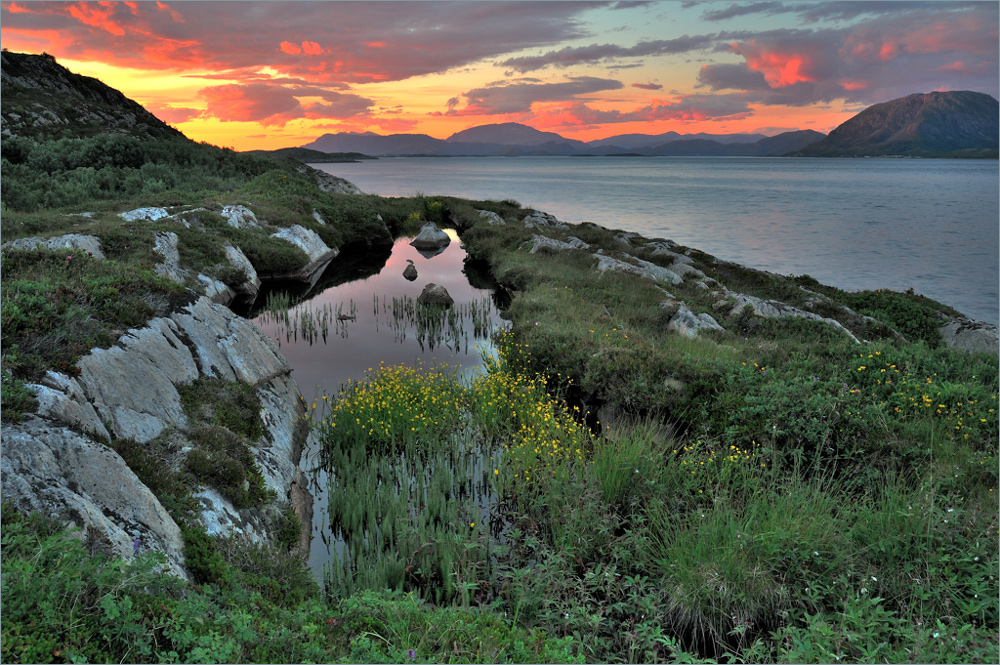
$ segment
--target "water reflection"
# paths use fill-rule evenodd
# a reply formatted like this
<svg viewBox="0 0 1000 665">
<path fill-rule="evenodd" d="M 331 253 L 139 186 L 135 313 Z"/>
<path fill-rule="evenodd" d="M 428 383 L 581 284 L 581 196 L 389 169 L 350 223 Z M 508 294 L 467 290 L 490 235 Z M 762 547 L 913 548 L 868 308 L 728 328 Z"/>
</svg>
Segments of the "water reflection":
<svg viewBox="0 0 1000 665">
<path fill-rule="evenodd" d="M 325 394 L 333 394 L 350 379 L 361 380 L 368 369 L 378 367 L 379 363 L 413 365 L 418 359 L 425 365 L 450 364 L 468 368 L 481 366 L 481 355 L 476 345 L 421 347 L 415 333 L 402 338 L 386 325 L 386 314 L 381 311 L 381 303 L 392 298 L 417 298 L 426 284 L 431 282 L 444 286 L 458 306 L 481 302 L 485 296 L 496 304 L 498 297 L 486 273 L 468 261 L 454 231 L 446 230 L 454 240 L 439 254 L 428 258 L 409 245 L 410 238 L 400 238 L 391 245 L 345 249 L 332 263 L 315 289 L 307 293 L 295 293 L 278 284 L 277 289 L 289 294 L 296 306 L 289 310 L 290 317 L 300 316 L 304 310 L 319 312 L 325 309 L 347 313 L 352 300 L 356 307 L 356 319 L 343 321 L 347 335 L 331 335 L 317 346 L 301 338 L 297 340 L 286 340 L 286 327 L 280 322 L 268 319 L 261 311 L 269 293 L 262 291 L 256 302 L 257 309 L 248 313 L 256 324 L 276 342 L 293 369 L 293 375 L 304 397 L 311 402 Z M 402 274 L 411 261 L 419 276 L 410 282 Z M 501 323 L 494 311 L 491 315 L 494 326 Z M 377 297 L 380 310 L 374 306 Z"/>
<path fill-rule="evenodd" d="M 475 336 L 475 328 L 495 329 L 502 325 L 496 306 L 502 298 L 485 269 L 469 260 L 454 231 L 445 230 L 453 240 L 443 251 L 427 254 L 409 245 L 411 238 L 400 238 L 391 244 L 343 249 L 312 290 L 293 284 L 272 285 L 261 293 L 248 316 L 277 343 L 293 370 L 293 375 L 308 405 L 322 402 L 322 395 L 335 395 L 350 381 L 361 381 L 368 371 L 384 365 L 433 366 L 448 364 L 461 374 L 482 371 L 482 352 L 489 349 L 488 340 Z M 327 499 L 329 475 L 318 467 L 318 450 L 306 450 L 303 457 L 302 468 L 313 472 L 314 513 L 310 565 L 320 578 L 337 539 L 330 534 Z M 446 325 L 449 311 L 453 317 L 464 312 L 468 315 L 463 336 L 443 334 L 436 338 L 426 322 L 392 311 L 416 300 L 428 282 L 444 286 L 456 303 L 444 313 Z M 264 304 L 276 294 L 288 300 L 287 319 L 264 311 Z M 317 325 L 309 335 L 299 321 L 310 320 Z M 411 264 L 418 275 L 413 281 L 402 275 Z M 324 315 L 327 326 L 326 334 L 321 334 Z"/>
</svg>

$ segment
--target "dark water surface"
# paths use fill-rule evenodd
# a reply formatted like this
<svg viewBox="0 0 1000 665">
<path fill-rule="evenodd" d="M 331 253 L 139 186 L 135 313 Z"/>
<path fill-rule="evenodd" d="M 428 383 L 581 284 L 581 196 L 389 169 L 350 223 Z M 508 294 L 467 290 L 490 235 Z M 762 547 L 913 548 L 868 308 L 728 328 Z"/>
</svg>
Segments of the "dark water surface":
<svg viewBox="0 0 1000 665">
<path fill-rule="evenodd" d="M 970 318 L 1000 323 L 1000 204 L 1000 179 L 997 160 L 761 158 L 737 157 L 476 157 L 472 158 L 384 158 L 357 163 L 312 165 L 353 182 L 365 192 L 389 196 L 448 195 L 478 199 L 513 199 L 572 223 L 587 221 L 652 237 L 668 238 L 724 259 L 783 274 L 809 274 L 827 284 L 850 290 L 886 288 L 915 291 L 956 308 Z"/>
</svg>

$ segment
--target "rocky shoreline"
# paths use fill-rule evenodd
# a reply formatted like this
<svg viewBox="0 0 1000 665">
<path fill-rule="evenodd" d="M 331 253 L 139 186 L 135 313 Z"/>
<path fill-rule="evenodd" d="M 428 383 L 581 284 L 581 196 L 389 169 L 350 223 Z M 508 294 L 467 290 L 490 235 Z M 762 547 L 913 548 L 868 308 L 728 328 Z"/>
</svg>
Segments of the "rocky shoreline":
<svg viewBox="0 0 1000 665">
<path fill-rule="evenodd" d="M 240 508 L 214 488 L 203 487 L 193 494 L 200 504 L 199 520 L 211 536 L 241 535 L 256 543 L 273 541 L 280 505 L 291 504 L 301 524 L 299 550 L 308 551 L 312 518 L 312 500 L 300 462 L 309 435 L 302 398 L 288 364 L 274 343 L 256 326 L 227 308 L 238 298 L 254 300 L 263 279 L 292 279 L 312 284 L 339 252 L 305 228 L 292 226 L 279 235 L 307 253 L 309 264 L 292 274 L 259 276 L 238 247 L 229 246 L 226 258 L 246 276 L 234 289 L 199 273 L 196 280 L 204 288 L 168 315 L 151 319 L 145 326 L 124 331 L 112 347 L 94 349 L 80 360 L 71 373 L 47 372 L 39 382 L 29 385 L 40 403 L 37 413 L 4 426 L 2 468 L 3 495 L 24 512 L 36 510 L 79 525 L 83 538 L 93 531 L 106 537 L 117 554 L 127 556 L 140 546 L 166 553 L 172 573 L 187 578 L 182 531 L 156 496 L 110 446 L 112 440 L 129 440 L 141 445 L 155 441 L 166 453 L 165 463 L 178 465 L 194 445 L 190 439 L 195 428 L 182 403 L 182 387 L 205 379 L 249 385 L 259 402 L 263 434 L 249 445 L 266 486 L 279 500 L 260 507 Z M 691 336 L 722 327 L 709 313 L 696 314 L 666 289 L 687 282 L 702 292 L 717 295 L 716 310 L 728 316 L 748 308 L 756 316 L 766 318 L 799 317 L 823 321 L 855 342 L 860 342 L 841 322 L 788 304 L 734 292 L 692 265 L 693 261 L 669 240 L 649 241 L 636 234 L 617 233 L 620 252 L 596 251 L 595 279 L 605 272 L 624 272 L 648 278 L 660 284 L 665 298 L 659 307 L 673 311 L 667 328 L 680 335 Z M 998 354 L 996 325 L 941 315 L 940 334 L 947 345 L 971 351 Z M 546 235 L 547 228 L 563 232 L 571 228 L 546 213 L 532 213 L 521 222 L 533 231 L 530 254 L 589 251 L 590 245 L 576 237 L 561 239 Z M 16 249 L 81 249 L 103 259 L 98 238 L 70 234 L 56 238 L 25 238 L 12 244 Z M 178 265 L 177 234 L 157 232 L 155 251 L 164 259 L 156 268 L 161 275 L 182 283 L 192 275 Z M 232 226 L 253 228 L 258 225 L 253 212 L 242 206 L 230 206 L 222 212 Z M 148 208 L 122 213 L 124 221 L 153 221 L 170 215 L 166 210 Z M 481 224 L 507 224 L 494 213 L 480 211 Z M 811 292 L 807 303 L 822 304 L 824 296 Z M 172 215 L 181 218 L 198 213 L 194 209 Z M 670 265 L 666 267 L 641 258 L 639 254 Z M 844 317 L 860 317 L 845 308 Z"/>
</svg>

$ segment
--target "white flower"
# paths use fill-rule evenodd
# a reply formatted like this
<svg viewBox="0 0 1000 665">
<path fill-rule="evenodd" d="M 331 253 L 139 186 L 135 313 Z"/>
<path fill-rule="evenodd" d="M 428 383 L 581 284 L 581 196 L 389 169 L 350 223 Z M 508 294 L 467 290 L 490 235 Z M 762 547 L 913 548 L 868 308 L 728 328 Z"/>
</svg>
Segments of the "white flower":
<svg viewBox="0 0 1000 665">
<path fill-rule="evenodd" d="M 861 591 L 862 594 L 866 594 L 867 592 L 867 588 L 862 588 Z"/>
<path fill-rule="evenodd" d="M 877 578 L 874 576 L 872 576 L 871 579 L 872 581 L 876 581 L 877 583 Z"/>
<path fill-rule="evenodd" d="M 940 634 L 938 632 L 934 632 L 932 636 L 934 638 L 938 638 Z"/>
</svg>

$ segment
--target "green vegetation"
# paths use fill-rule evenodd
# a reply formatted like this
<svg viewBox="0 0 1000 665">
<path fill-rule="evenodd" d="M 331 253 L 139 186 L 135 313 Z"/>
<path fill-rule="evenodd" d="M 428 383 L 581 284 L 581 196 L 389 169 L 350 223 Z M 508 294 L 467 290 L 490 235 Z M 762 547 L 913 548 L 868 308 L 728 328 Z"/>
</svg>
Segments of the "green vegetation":
<svg viewBox="0 0 1000 665">
<path fill-rule="evenodd" d="M 266 487 L 262 474 L 254 459 L 251 445 L 257 443 L 264 431 L 260 416 L 261 404 L 252 387 L 246 384 L 203 377 L 190 384 L 180 387 L 181 401 L 190 424 L 189 439 L 194 447 L 187 454 L 185 462 L 187 469 L 199 480 L 215 487 L 239 509 L 268 504 L 276 499 L 274 492 Z"/>
<path fill-rule="evenodd" d="M 326 193 L 294 163 L 169 138 L 143 139 L 86 132 L 81 136 L 34 135 L 3 140 L 3 239 L 76 233 L 99 237 L 106 261 L 79 251 L 3 250 L 2 419 L 15 422 L 37 408 L 27 385 L 52 369 L 72 374 L 79 358 L 95 346 L 110 346 L 123 331 L 191 301 L 191 291 L 156 274 L 155 232 L 177 233 L 181 267 L 238 284 L 246 275 L 226 262 L 226 244 L 239 246 L 262 276 L 302 267 L 305 254 L 271 234 L 297 223 L 332 246 L 379 242 L 432 221 L 458 229 L 469 254 L 509 291 L 511 331 L 496 335 L 484 375 L 461 380 L 443 369 L 380 367 L 314 406 L 307 419 L 323 443 L 322 461 L 335 480 L 328 497 L 335 554 L 321 589 L 296 548 L 301 526 L 293 510 L 267 490 L 250 449 L 263 435 L 259 399 L 251 386 L 204 378 L 181 390 L 193 448 L 182 452 L 169 431 L 142 445 L 125 438 L 107 442 L 161 501 L 181 528 L 190 583 L 164 573 L 167 559 L 137 543 L 134 557 L 116 558 L 98 532 L 81 540 L 56 523 L 3 504 L 0 651 L 3 662 L 994 662 L 998 661 L 998 373 L 995 358 L 942 348 L 934 317 L 952 310 L 920 296 L 889 291 L 846 293 L 814 281 L 754 271 L 678 246 L 710 288 L 686 281 L 669 289 L 697 314 L 709 313 L 726 329 L 688 338 L 665 328 L 678 307 L 653 280 L 616 272 L 596 273 L 592 250 L 669 267 L 665 246 L 591 225 L 544 231 L 552 238 L 579 237 L 593 248 L 538 257 L 527 252 L 534 231 L 516 222 L 528 212 L 515 201 L 473 201 L 420 195 L 397 199 Z M 204 483 L 271 521 L 274 545 L 210 536 L 197 520 L 193 488 Z M 403 326 L 423 326 L 429 340 L 482 327 L 482 309 L 419 312 L 404 300 L 372 304 Z M 785 302 L 837 321 L 864 342 L 859 344 L 822 321 L 762 318 L 734 306 L 712 279 L 737 292 Z M 254 211 L 261 228 L 232 228 L 220 213 L 236 203 Z M 300 333 L 331 330 L 337 310 L 315 312 L 293 324 Z M 170 218 L 124 223 L 117 213 L 141 206 L 163 206 Z M 487 225 L 476 210 L 496 212 L 507 224 Z M 287 311 L 291 298 L 266 306 L 276 317 Z"/>
</svg>

